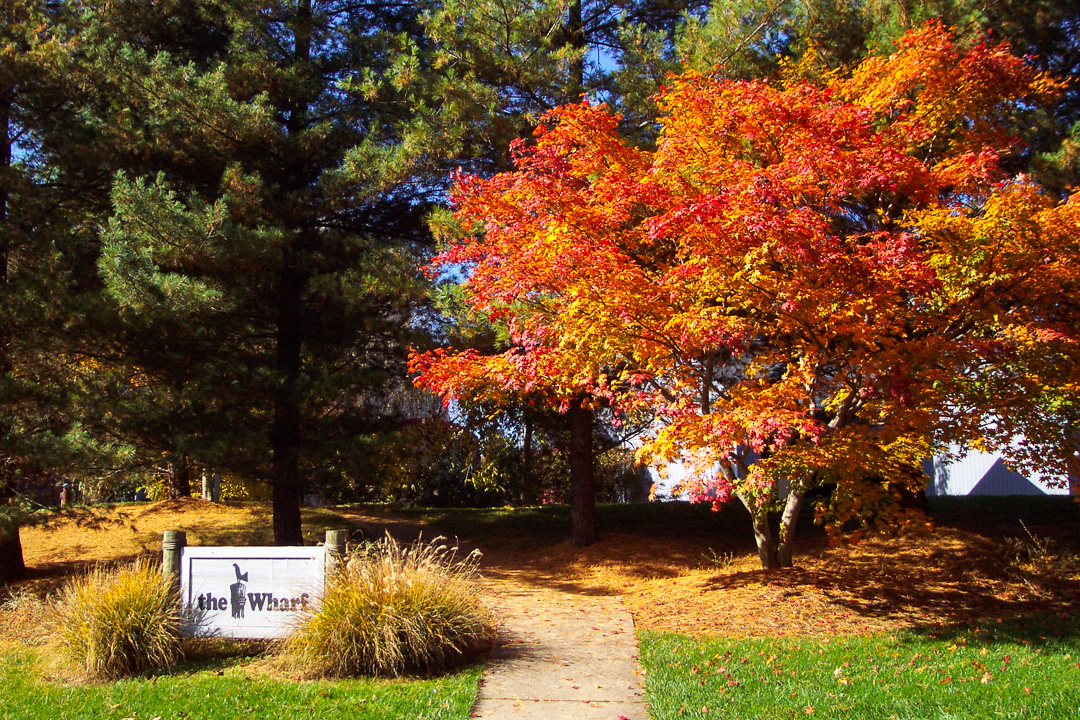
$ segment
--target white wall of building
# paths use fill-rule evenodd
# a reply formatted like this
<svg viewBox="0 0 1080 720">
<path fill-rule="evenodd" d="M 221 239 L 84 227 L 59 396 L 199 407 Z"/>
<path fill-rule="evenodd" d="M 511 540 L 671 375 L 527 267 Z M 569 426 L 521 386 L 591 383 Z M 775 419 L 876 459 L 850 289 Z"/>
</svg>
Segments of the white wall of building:
<svg viewBox="0 0 1080 720">
<path fill-rule="evenodd" d="M 1025 495 L 1036 494 L 1069 495 L 1069 485 L 1064 478 L 1034 474 L 1025 476 L 1008 467 L 1000 455 L 970 450 L 961 457 L 951 460 L 940 456 L 924 462 L 924 470 L 930 478 L 927 487 L 927 495 Z"/>
<path fill-rule="evenodd" d="M 999 455 L 970 450 L 961 457 L 951 460 L 941 456 L 926 460 L 923 468 L 929 478 L 926 493 L 930 496 L 992 495 L 1030 495 L 1035 494 L 1066 495 L 1070 493 L 1068 482 L 1056 482 L 1059 478 L 1037 474 L 1026 477 L 1010 469 Z M 649 472 L 654 484 L 653 496 L 658 500 L 687 499 L 673 494 L 673 488 L 686 472 L 680 463 L 673 463 L 667 466 L 664 477 L 654 468 L 650 467 Z"/>
</svg>

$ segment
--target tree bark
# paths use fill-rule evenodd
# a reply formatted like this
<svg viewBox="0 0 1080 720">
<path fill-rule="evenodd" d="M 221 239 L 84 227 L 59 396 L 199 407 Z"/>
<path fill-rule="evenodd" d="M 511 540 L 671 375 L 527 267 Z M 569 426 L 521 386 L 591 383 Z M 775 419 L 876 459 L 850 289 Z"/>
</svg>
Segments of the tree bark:
<svg viewBox="0 0 1080 720">
<path fill-rule="evenodd" d="M 275 394 L 274 419 L 271 437 L 273 459 L 272 466 L 272 498 L 274 541 L 276 545 L 303 545 L 300 506 L 300 486 L 299 461 L 301 418 L 297 387 L 301 369 L 302 330 L 301 317 L 301 297 L 302 281 L 298 273 L 287 270 L 280 277 L 279 312 L 277 335 L 277 368 L 279 379 Z"/>
<path fill-rule="evenodd" d="M 778 562 L 781 567 L 793 567 L 793 553 L 797 522 L 805 494 L 805 489 L 792 487 L 789 492 L 781 518 L 779 532 L 779 541 L 777 547 Z"/>
<path fill-rule="evenodd" d="M 8 524 L 0 521 L 0 585 L 4 585 L 22 578 L 25 574 L 25 566 L 21 543 L 19 526 L 15 522 Z"/>
<path fill-rule="evenodd" d="M 11 234 L 7 227 L 10 195 L 8 183 L 13 154 L 13 143 L 11 123 L 11 113 L 14 102 L 14 88 L 8 85 L 0 93 L 0 196 L 0 302 L 6 301 L 6 293 L 9 280 L 11 245 Z M 5 584 L 20 578 L 26 573 L 18 525 L 14 520 L 6 522 L 0 517 L 0 584 Z M 9 456 L 6 444 L 11 427 L 6 421 L 0 421 L 0 492 L 15 494 L 8 471 Z M 0 380 L 12 374 L 14 367 L 11 344 L 12 329 L 0 323 Z"/>
<path fill-rule="evenodd" d="M 14 91 L 11 87 L 5 87 L 0 93 L 0 302 L 8 302 L 6 298 L 9 280 L 11 245 L 11 232 L 8 227 L 8 219 L 10 195 L 9 178 L 13 154 L 13 139 L 11 133 L 11 114 L 13 103 L 12 95 Z M 4 324 L 0 324 L 0 379 L 8 376 L 13 370 L 14 365 L 11 346 L 12 334 L 11 328 Z M 6 448 L 3 446 L 11 426 L 4 420 L 0 426 L 0 467 L 6 464 Z M 0 477 L 0 483 L 6 481 Z"/>
<path fill-rule="evenodd" d="M 569 73 L 565 102 L 570 103 L 580 102 L 585 91 L 584 85 L 585 77 L 584 50 L 586 46 L 586 40 L 583 22 L 581 0 L 575 0 L 571 4 L 568 11 L 567 22 L 565 26 L 566 44 L 575 50 L 575 55 L 570 64 Z"/>
<path fill-rule="evenodd" d="M 9 278 L 9 271 L 11 248 L 11 233 L 7 227 L 10 195 L 9 182 L 9 175 L 13 157 L 13 139 L 11 133 L 11 113 L 14 102 L 12 95 L 14 91 L 11 87 L 6 87 L 0 93 L 0 172 L 2 176 L 0 180 L 0 299 L 6 294 Z M 12 372 L 13 366 L 11 343 L 11 329 L 0 324 L 0 378 Z M 0 442 L 9 429 L 6 424 L 0 431 Z"/>
<path fill-rule="evenodd" d="M 171 462 L 170 470 L 167 482 L 167 498 L 174 499 L 191 496 L 191 490 L 190 473 L 186 456 L 180 455 Z"/>
<path fill-rule="evenodd" d="M 754 507 L 747 497 L 741 493 L 736 495 L 750 513 L 752 521 L 755 539 L 762 568 L 766 570 L 773 570 L 781 567 L 777 544 L 769 523 L 768 512 L 761 508 Z"/>
<path fill-rule="evenodd" d="M 570 428 L 569 459 L 571 486 L 571 541 L 573 545 L 581 547 L 593 544 L 597 538 L 592 444 L 593 416 L 591 411 L 583 405 L 584 397 L 578 396 L 571 403 L 567 416 Z"/>
<path fill-rule="evenodd" d="M 536 505 L 538 498 L 538 488 L 532 473 L 532 440 L 534 421 L 532 414 L 526 406 L 523 413 L 524 430 L 523 435 L 522 464 L 522 488 L 520 498 L 523 505 L 528 506 Z"/>
<path fill-rule="evenodd" d="M 295 207 L 291 224 L 296 233 L 286 251 L 278 281 L 276 341 L 277 350 L 276 363 L 278 382 L 275 390 L 273 427 L 271 432 L 272 460 L 272 498 L 274 541 L 276 545 L 303 545 L 300 505 L 301 496 L 300 457 L 302 424 L 299 390 L 302 365 L 303 325 L 303 296 L 306 280 L 302 266 L 305 227 L 305 208 Z M 287 196 L 300 192 L 307 184 L 308 166 L 299 137 L 306 125 L 309 99 L 301 96 L 295 98 L 287 107 L 285 127 L 290 139 L 296 142 L 285 164 L 285 192 L 289 202 L 298 203 L 297 199 Z M 297 66 L 310 66 L 311 58 L 312 9 L 310 0 L 299 0 L 295 28 L 294 58 Z"/>
<path fill-rule="evenodd" d="M 703 373 L 701 389 L 700 406 L 701 415 L 707 415 L 711 414 L 711 392 L 714 375 L 715 354 L 711 351 L 705 351 L 703 358 Z"/>
<path fill-rule="evenodd" d="M 909 510 L 917 510 L 929 516 L 930 511 L 925 484 L 926 478 L 920 466 L 913 466 L 907 469 L 907 473 L 912 479 L 911 484 L 899 484 L 897 488 L 900 507 Z"/>
</svg>

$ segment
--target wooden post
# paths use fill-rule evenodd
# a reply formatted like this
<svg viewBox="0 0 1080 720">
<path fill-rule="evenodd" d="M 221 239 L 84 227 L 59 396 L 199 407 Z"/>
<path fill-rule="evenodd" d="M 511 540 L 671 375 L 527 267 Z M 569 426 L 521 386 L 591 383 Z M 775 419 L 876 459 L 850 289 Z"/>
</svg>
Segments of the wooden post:
<svg viewBox="0 0 1080 720">
<path fill-rule="evenodd" d="M 330 576 L 341 569 L 346 550 L 346 546 L 349 536 L 349 531 L 345 529 L 339 529 L 335 530 L 327 530 L 324 544 L 326 551 L 325 568 L 327 577 Z"/>
<path fill-rule="evenodd" d="M 162 568 L 162 574 L 171 584 L 175 591 L 179 594 L 182 550 L 186 545 L 186 535 L 184 531 L 168 530 L 163 533 L 162 550 L 163 557 Z"/>
<path fill-rule="evenodd" d="M 204 469 L 201 476 L 202 486 L 201 496 L 203 500 L 209 501 L 213 502 L 212 483 L 212 479 L 209 471 Z"/>
</svg>

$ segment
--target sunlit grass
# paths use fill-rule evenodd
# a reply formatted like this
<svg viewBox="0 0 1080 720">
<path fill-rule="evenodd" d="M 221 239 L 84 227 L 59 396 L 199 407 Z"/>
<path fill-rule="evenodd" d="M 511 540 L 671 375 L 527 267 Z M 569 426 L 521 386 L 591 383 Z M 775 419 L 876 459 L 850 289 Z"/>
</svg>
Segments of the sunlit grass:
<svg viewBox="0 0 1080 720">
<path fill-rule="evenodd" d="M 42 679 L 45 669 L 35 650 L 0 643 L 0 718 L 7 720 L 37 720 L 44 718 L 87 720 L 134 718 L 149 720 L 159 716 L 163 720 L 231 720 L 250 716 L 265 720 L 290 720 L 313 717 L 323 720 L 465 720 L 474 700 L 481 667 L 471 667 L 453 674 L 426 680 L 361 680 L 301 682 L 280 680 L 246 671 L 238 658 L 224 663 L 179 664 L 168 674 L 138 677 L 96 685 L 71 685 Z"/>
<path fill-rule="evenodd" d="M 884 636 L 802 639 L 703 640 L 675 634 L 642 633 L 640 658 L 647 671 L 647 691 L 653 720 L 672 718 L 858 718 L 862 720 L 912 720 L 928 718 L 1040 718 L 1045 720 L 1080 717 L 1080 646 L 1076 621 L 1056 619 L 1033 626 L 999 625 L 934 636 L 908 632 Z"/>
</svg>

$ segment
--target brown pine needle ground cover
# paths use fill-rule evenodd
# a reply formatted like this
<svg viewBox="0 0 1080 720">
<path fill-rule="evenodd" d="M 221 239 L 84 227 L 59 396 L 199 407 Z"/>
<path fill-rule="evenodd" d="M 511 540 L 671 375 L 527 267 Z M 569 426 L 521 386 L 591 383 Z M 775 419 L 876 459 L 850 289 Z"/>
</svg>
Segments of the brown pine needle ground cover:
<svg viewBox="0 0 1080 720">
<path fill-rule="evenodd" d="M 875 537 L 854 546 L 813 548 L 798 559 L 798 569 L 766 574 L 758 568 L 756 556 L 745 554 L 718 568 L 690 541 L 644 544 L 632 536 L 609 536 L 584 552 L 562 544 L 519 570 L 508 569 L 513 560 L 499 553 L 487 560 L 487 574 L 492 580 L 550 584 L 581 591 L 623 595 L 639 629 L 738 636 L 812 636 L 884 632 L 901 628 L 942 627 L 972 622 L 1067 611 L 1080 599 L 1080 578 L 1075 561 L 1062 570 L 1021 569 L 1000 559 L 1002 551 L 996 544 L 962 531 L 948 530 L 893 538 Z"/>
<path fill-rule="evenodd" d="M 586 549 L 574 548 L 564 540 L 526 532 L 524 541 L 515 537 L 513 526 L 530 526 L 518 515 L 504 524 L 494 521 L 475 534 L 449 513 L 439 524 L 475 541 L 485 552 L 485 571 L 491 582 L 520 582 L 623 596 L 639 629 L 735 636 L 819 636 L 879 633 L 906 628 L 935 629 L 1072 611 L 1080 597 L 1080 563 L 1074 543 L 1080 538 L 1080 507 L 1069 498 L 960 498 L 937 501 L 932 509 L 933 527 L 898 536 L 870 533 L 855 542 L 830 543 L 806 516 L 799 529 L 801 541 L 795 569 L 770 573 L 760 570 L 745 513 L 735 507 L 718 515 L 675 505 L 651 518 L 626 505 L 601 509 L 601 541 Z"/>
<path fill-rule="evenodd" d="M 344 526 L 360 531 L 355 536 L 376 539 L 388 530 L 405 541 L 442 534 L 459 537 L 464 547 L 478 547 L 485 553 L 481 568 L 495 593 L 505 582 L 590 593 L 623 595 L 640 629 L 740 636 L 815 636 L 862 634 L 909 628 L 949 627 L 1070 611 L 1080 599 L 1080 565 L 1071 542 L 1080 537 L 1080 507 L 1067 498 L 999 499 L 969 498 L 936 503 L 932 512 L 935 527 L 897 537 L 869 533 L 860 542 L 831 545 L 808 518 L 799 529 L 801 541 L 795 570 L 767 573 L 758 569 L 746 519 L 737 508 L 718 514 L 680 504 L 605 506 L 600 511 L 601 541 L 586 549 L 573 548 L 566 540 L 566 509 L 500 510 L 391 511 L 383 508 L 304 509 L 305 535 L 311 543 L 321 540 L 325 529 Z M 48 592 L 69 574 L 94 563 L 158 554 L 164 529 L 186 529 L 190 545 L 261 544 L 270 543 L 270 507 L 256 503 L 214 505 L 197 499 L 80 510 L 59 516 L 46 527 L 23 529 L 23 544 L 31 578 L 6 592 Z M 0 611 L 0 622 L 10 627 L 26 621 L 12 609 Z"/>
<path fill-rule="evenodd" d="M 269 503 L 237 503 L 217 504 L 189 498 L 159 502 L 80 508 L 58 512 L 43 526 L 22 528 L 21 537 L 29 578 L 16 588 L 49 590 L 61 583 L 67 575 L 96 563 L 131 559 L 142 556 L 160 557 L 162 533 L 166 530 L 185 530 L 189 545 L 272 545 L 271 509 Z M 322 542 L 326 528 L 357 527 L 361 522 L 374 523 L 399 535 L 415 534 L 415 524 L 405 519 L 392 517 L 376 509 L 326 509 L 304 508 L 305 541 L 312 544 Z"/>
</svg>

